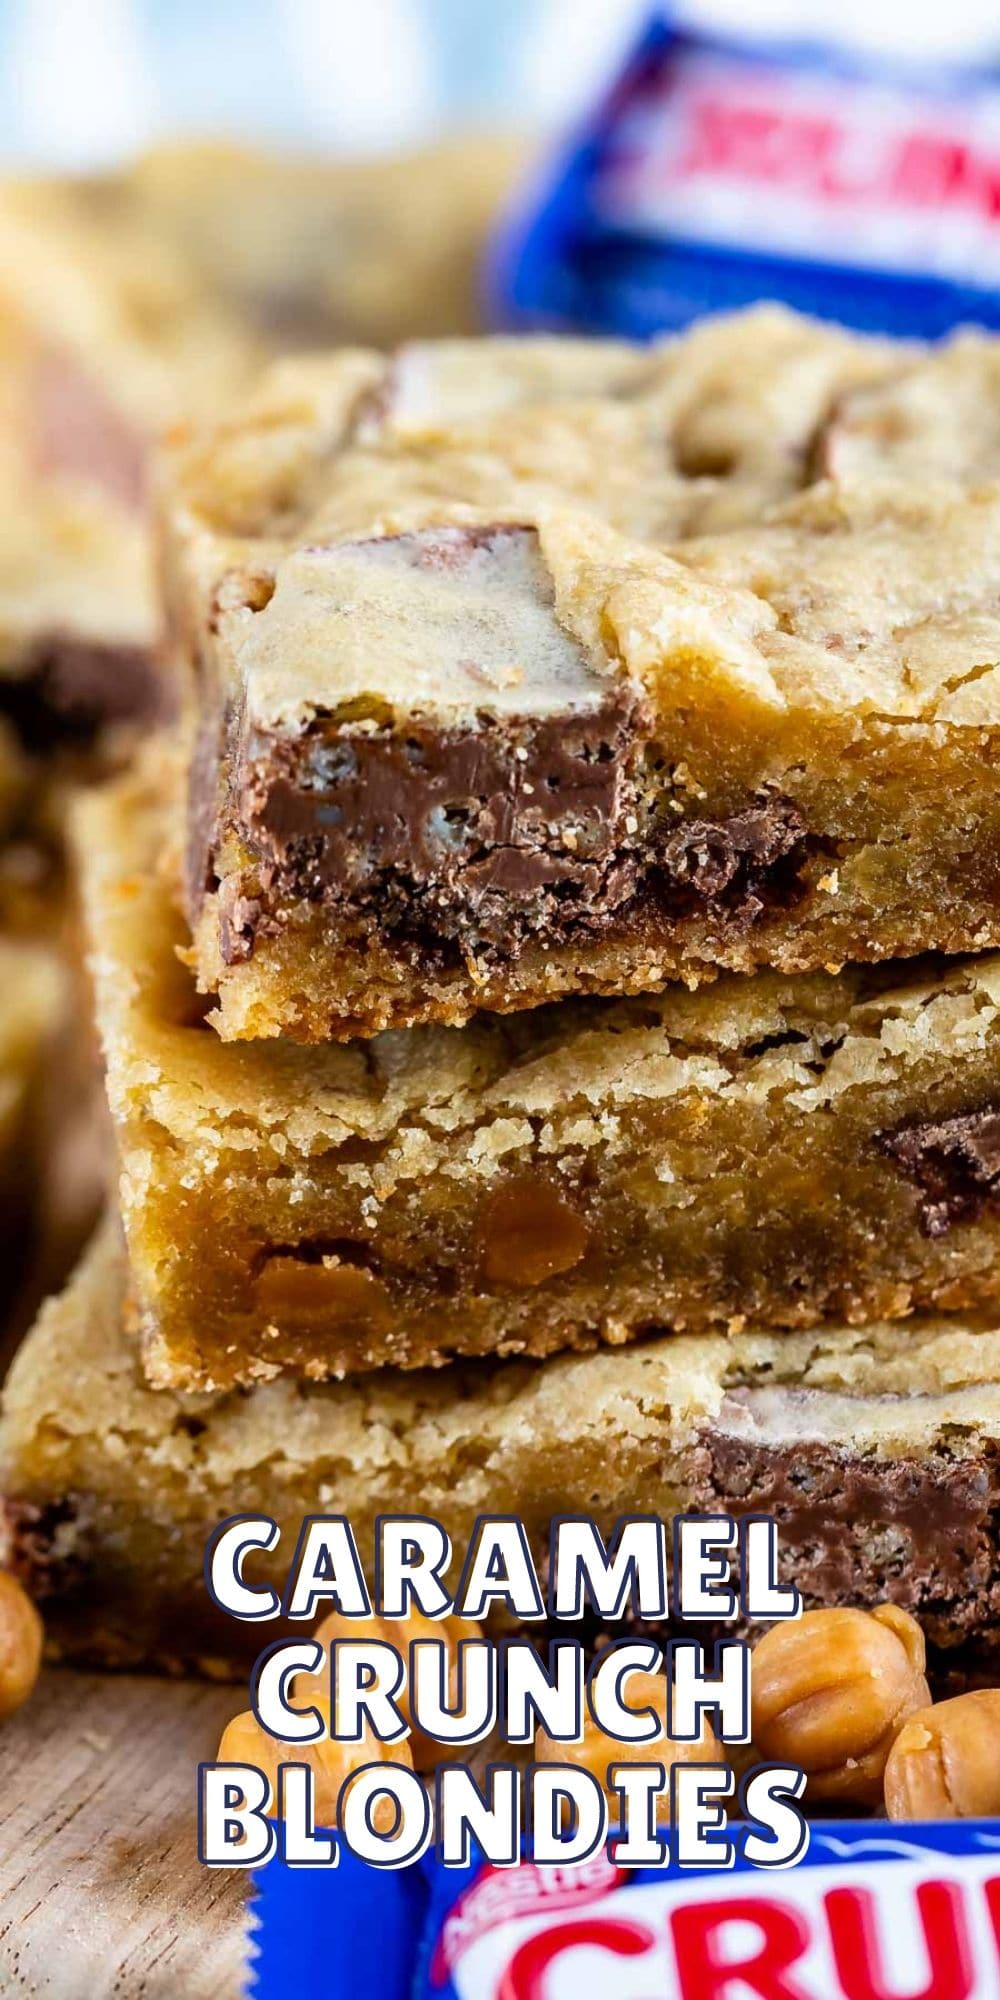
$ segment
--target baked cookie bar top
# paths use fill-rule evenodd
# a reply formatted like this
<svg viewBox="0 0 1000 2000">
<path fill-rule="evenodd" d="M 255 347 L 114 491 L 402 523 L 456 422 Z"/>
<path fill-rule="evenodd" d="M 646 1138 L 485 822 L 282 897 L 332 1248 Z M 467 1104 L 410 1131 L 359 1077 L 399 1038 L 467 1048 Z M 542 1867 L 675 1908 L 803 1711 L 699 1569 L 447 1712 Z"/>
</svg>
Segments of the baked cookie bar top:
<svg viewBox="0 0 1000 2000">
<path fill-rule="evenodd" d="M 99 1017 L 122 1164 L 122 1201 L 147 1368 L 157 1384 L 226 1385 L 283 1372 L 319 1377 L 389 1364 L 410 1368 L 458 1354 L 545 1353 L 604 1340 L 618 1345 L 650 1330 L 712 1328 L 744 1319 L 784 1327 L 977 1304 L 999 1294 L 1000 958 L 789 977 L 770 972 L 634 1001 L 583 1001 L 446 1028 L 394 1031 L 351 1045 L 303 1046 L 280 1040 L 225 1044 L 210 1029 L 181 953 L 187 936 L 165 847 L 174 809 L 158 784 L 137 775 L 85 802 L 77 827 Z"/>
<path fill-rule="evenodd" d="M 946 1661 L 995 1663 L 1000 1624 L 998 1473 L 1000 1338 L 993 1323 L 925 1321 L 775 1337 L 762 1333 L 656 1340 L 624 1352 L 557 1359 L 540 1368 L 518 1361 L 322 1386 L 279 1381 L 229 1396 L 179 1396 L 145 1386 L 122 1317 L 123 1268 L 109 1230 L 63 1296 L 48 1303 L 8 1377 L 0 1431 L 0 1560 L 19 1569 L 44 1605 L 48 1635 L 64 1654 L 98 1661 L 239 1672 L 261 1647 L 261 1631 L 213 1612 L 203 1584 L 204 1543 L 214 1524 L 236 1513 L 269 1513 L 282 1528 L 276 1554 L 247 1560 L 247 1579 L 282 1582 L 305 1514 L 348 1513 L 368 1564 L 378 1515 L 414 1512 L 442 1520 L 460 1553 L 480 1514 L 518 1514 L 525 1522 L 537 1561 L 544 1561 L 553 1516 L 588 1514 L 608 1533 L 621 1514 L 694 1510 L 765 1511 L 777 1516 L 784 1562 L 810 1603 L 873 1604 L 888 1597 L 914 1611 Z"/>
<path fill-rule="evenodd" d="M 153 436 L 181 410 L 206 412 L 250 377 L 264 352 L 227 312 L 214 303 L 184 259 L 145 224 L 119 183 L 0 182 L 0 581 L 0 705 L 30 746 L 46 750 L 65 741 L 90 748 L 106 724 L 150 721 L 167 706 L 154 655 L 160 630 L 146 504 L 147 458 Z"/>
<path fill-rule="evenodd" d="M 520 161 L 520 144 L 485 138 L 392 161 L 319 163 L 272 156 L 232 144 L 181 144 L 157 149 L 126 168 L 91 177 L 0 179 L 0 705 L 32 741 L 90 743 L 106 722 L 150 720 L 160 703 L 161 684 L 153 667 L 159 620 L 144 502 L 150 441 L 181 411 L 213 416 L 278 351 L 348 338 L 397 339 L 408 333 L 458 330 L 476 323 L 474 272 L 483 235 Z"/>
<path fill-rule="evenodd" d="M 815 455 L 817 474 L 853 480 L 889 475 L 909 480 L 951 480 L 961 485 L 995 482 L 1000 472 L 1000 340 L 968 329 L 936 347 L 901 350 L 898 365 L 880 377 L 844 389 L 818 436 Z"/>
<path fill-rule="evenodd" d="M 167 533 L 174 625 L 196 669 L 202 723 L 192 762 L 189 902 L 201 989 L 219 996 L 213 1022 L 225 1037 L 346 1038 L 391 1026 L 530 1007 L 567 992 L 646 992 L 726 968 L 800 970 L 934 949 L 951 953 L 1000 944 L 1000 801 L 993 777 L 998 745 L 1000 489 L 885 476 L 808 481 L 837 432 L 915 358 L 769 314 L 707 325 L 651 354 L 576 343 L 510 341 L 412 349 L 375 372 L 357 355 L 284 372 L 240 423 L 180 445 Z"/>
<path fill-rule="evenodd" d="M 68 743 L 89 746 L 107 723 L 152 719 L 164 705 L 154 659 L 156 620 L 148 538 L 138 482 L 141 460 L 135 435 L 95 381 L 75 364 L 44 349 L 0 304 L 0 501 L 4 513 L 0 542 L 0 713 L 28 751 Z"/>
</svg>

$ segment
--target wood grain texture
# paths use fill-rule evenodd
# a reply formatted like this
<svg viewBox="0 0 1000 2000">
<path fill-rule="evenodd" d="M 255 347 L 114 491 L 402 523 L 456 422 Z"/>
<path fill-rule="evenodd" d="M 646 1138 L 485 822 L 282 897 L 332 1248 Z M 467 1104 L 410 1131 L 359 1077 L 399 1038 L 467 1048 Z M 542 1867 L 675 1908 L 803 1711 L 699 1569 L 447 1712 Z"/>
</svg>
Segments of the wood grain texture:
<svg viewBox="0 0 1000 2000">
<path fill-rule="evenodd" d="M 60 2000 L 239 2000 L 245 1973 L 245 1880 L 242 1873 L 203 1869 L 195 1850 L 195 1784 L 198 1759 L 213 1755 L 223 1724 L 239 1705 L 237 1689 L 195 1683 L 53 1671 L 46 1672 L 30 1705 L 0 1729 L 0 1994 Z"/>
</svg>

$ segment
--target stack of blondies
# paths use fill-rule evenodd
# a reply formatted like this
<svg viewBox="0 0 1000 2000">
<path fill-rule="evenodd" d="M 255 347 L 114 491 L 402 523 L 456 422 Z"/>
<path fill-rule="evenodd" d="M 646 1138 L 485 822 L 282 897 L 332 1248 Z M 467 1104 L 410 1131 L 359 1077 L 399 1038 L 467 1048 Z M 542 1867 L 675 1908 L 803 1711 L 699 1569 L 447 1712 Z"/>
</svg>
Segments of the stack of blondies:
<svg viewBox="0 0 1000 2000">
<path fill-rule="evenodd" d="M 12 1371 L 0 1439 L 11 1555 L 48 1594 L 50 1630 L 67 1653 L 231 1667 L 260 1640 L 215 1612 L 201 1582 L 204 1541 L 222 1517 L 263 1511 L 281 1524 L 270 1570 L 280 1575 L 304 1514 L 349 1513 L 364 1549 L 382 1512 L 436 1515 L 460 1542 L 481 1512 L 520 1514 L 541 1554 L 552 1517 L 718 1509 L 775 1513 L 788 1565 L 811 1602 L 896 1600 L 918 1613 L 938 1654 L 987 1661 L 1000 1629 L 1000 868 L 1000 347 L 969 335 L 934 353 L 877 344 L 765 310 L 648 349 L 560 340 L 453 341 L 279 363 L 234 414 L 175 432 L 160 478 L 161 570 L 183 721 L 77 812 L 76 849 L 120 1171 L 120 1203 L 69 1289 L 46 1309 Z"/>
</svg>

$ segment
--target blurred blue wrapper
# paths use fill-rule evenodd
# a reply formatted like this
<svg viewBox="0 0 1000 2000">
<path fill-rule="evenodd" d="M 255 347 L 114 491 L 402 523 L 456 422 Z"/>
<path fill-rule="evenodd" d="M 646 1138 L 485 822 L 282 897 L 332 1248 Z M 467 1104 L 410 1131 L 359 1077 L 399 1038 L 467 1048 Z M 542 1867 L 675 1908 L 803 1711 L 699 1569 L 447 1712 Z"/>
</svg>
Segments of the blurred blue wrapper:
<svg viewBox="0 0 1000 2000">
<path fill-rule="evenodd" d="M 792 1991 L 838 2000 L 869 1994 L 892 1992 L 990 2000 L 1000 1991 L 1000 1821 L 894 1825 L 869 1821 L 815 1823 L 800 1861 L 775 1872 L 738 1858 L 731 1869 L 617 1869 L 603 1852 L 571 1866 L 494 1868 L 477 1856 L 463 1869 L 446 1869 L 432 1857 L 397 1873 L 379 1872 L 346 1856 L 336 1870 L 289 1870 L 275 1858 L 257 1876 L 256 1957 L 249 1990 L 253 2000 L 541 2000 L 542 1994 L 573 1993 L 575 2000 L 606 2000 L 609 1992 L 703 2000 L 707 1990 Z"/>
<path fill-rule="evenodd" d="M 344 1850 L 335 1870 L 292 1868 L 276 1857 L 256 1877 L 256 1898 L 251 1904 L 249 1994 L 252 2000 L 384 2000 L 410 2000 L 417 1954 L 429 1898 L 429 1880 L 420 1864 L 395 1871 L 378 1870 Z"/>
<path fill-rule="evenodd" d="M 960 321 L 1000 328 L 1000 72 L 992 68 L 914 63 L 793 43 L 721 41 L 672 26 L 655 9 L 632 55 L 494 247 L 487 283 L 488 309 L 494 323 L 519 328 L 569 329 L 642 338 L 682 326 L 706 311 L 735 309 L 765 297 L 869 331 L 938 337 Z"/>
</svg>

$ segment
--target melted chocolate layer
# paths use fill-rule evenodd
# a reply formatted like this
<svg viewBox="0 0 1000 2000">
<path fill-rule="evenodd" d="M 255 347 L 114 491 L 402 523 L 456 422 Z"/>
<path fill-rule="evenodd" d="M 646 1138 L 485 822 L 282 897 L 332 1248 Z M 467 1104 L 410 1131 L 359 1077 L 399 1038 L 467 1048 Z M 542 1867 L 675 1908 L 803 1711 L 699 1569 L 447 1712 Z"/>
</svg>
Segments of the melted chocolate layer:
<svg viewBox="0 0 1000 2000">
<path fill-rule="evenodd" d="M 345 899 L 362 895 L 375 883 L 434 893 L 442 904 L 461 902 L 488 924 L 494 901 L 507 907 L 555 887 L 598 894 L 612 903 L 628 892 L 630 874 L 611 882 L 618 853 L 633 846 L 627 822 L 637 809 L 635 762 L 639 700 L 622 685 L 593 713 L 529 719 L 513 727 L 486 722 L 474 731 L 439 732 L 416 723 L 402 733 L 311 735 L 306 745 L 255 745 L 245 764 L 237 806 L 238 823 L 280 890 Z"/>
<path fill-rule="evenodd" d="M 649 718 L 643 696 L 619 682 L 596 710 L 445 733 L 414 723 L 405 732 L 331 733 L 316 723 L 304 739 L 262 741 L 230 750 L 231 791 L 225 818 L 256 859 L 254 895 L 232 878 L 224 885 L 221 916 L 224 959 L 233 964 L 251 955 L 257 935 L 274 934 L 287 919 L 289 904 L 304 901 L 328 907 L 349 923 L 374 922 L 410 946 L 431 951 L 467 943 L 495 956 L 510 957 L 530 939 L 552 946 L 599 931 L 638 907 L 670 920 L 707 907 L 744 929 L 770 907 L 784 906 L 800 892 L 803 865 L 820 848 L 791 801 L 764 797 L 728 820 L 660 821 L 651 807 L 658 780 L 647 767 Z M 190 816 L 197 839 L 211 839 L 212 810 L 204 794 L 213 777 L 207 758 L 192 789 Z M 211 852 L 206 866 L 194 858 L 195 895 L 213 875 Z"/>
<path fill-rule="evenodd" d="M 653 706 L 640 679 L 595 663 L 556 615 L 553 586 L 533 529 L 509 525 L 429 530 L 301 550 L 299 583 L 240 584 L 241 608 L 267 622 L 244 633 L 246 689 L 219 711 L 206 673 L 200 746 L 190 775 L 189 860 L 193 918 L 206 891 L 219 885 L 222 958 L 231 965 L 251 955 L 257 937 L 277 934 L 303 904 L 328 908 L 337 925 L 361 934 L 372 924 L 408 955 L 509 959 L 530 941 L 553 947 L 638 916 L 668 924 L 705 907 L 741 929 L 800 893 L 805 863 L 828 843 L 810 833 L 792 800 L 763 793 L 724 818 L 685 818 Z M 290 684 L 280 699 L 267 678 L 287 645 L 301 642 L 302 619 L 318 657 L 330 648 L 328 692 L 302 713 L 303 692 Z M 442 709 L 419 705 L 422 687 L 439 687 Z M 218 862 L 231 838 L 239 859 Z"/>
<path fill-rule="evenodd" d="M 992 1448 L 966 1459 L 939 1447 L 918 1458 L 884 1458 L 873 1453 L 853 1453 L 816 1440 L 772 1446 L 711 1430 L 703 1435 L 695 1451 L 695 1483 L 689 1505 L 709 1513 L 770 1514 L 777 1520 L 783 1573 L 799 1586 L 808 1609 L 844 1605 L 866 1608 L 888 1599 L 909 1610 L 920 1621 L 931 1650 L 930 1676 L 940 1691 L 955 1692 L 984 1673 L 994 1685 L 1000 1642 L 1000 1454 Z M 685 1628 L 676 1620 L 658 1624 L 630 1615 L 610 1626 L 588 1613 L 572 1630 L 591 1651 L 616 1638 L 648 1637 L 657 1641 L 682 1630 L 703 1640 L 734 1634 L 733 1626 Z M 543 1627 L 545 1638 L 559 1635 L 561 1625 Z"/>
<path fill-rule="evenodd" d="M 970 1456 L 953 1456 L 941 1445 L 917 1457 L 891 1457 L 839 1449 L 823 1441 L 796 1440 L 794 1446 L 772 1445 L 714 1432 L 702 1439 L 704 1506 L 736 1513 L 768 1513 L 776 1519 L 787 1568 L 810 1604 L 873 1603 L 886 1597 L 912 1611 L 940 1643 L 948 1644 L 1000 1622 L 1000 1567 L 998 1563 L 998 1506 L 1000 1502 L 1000 1455 L 993 1447 Z"/>
</svg>

